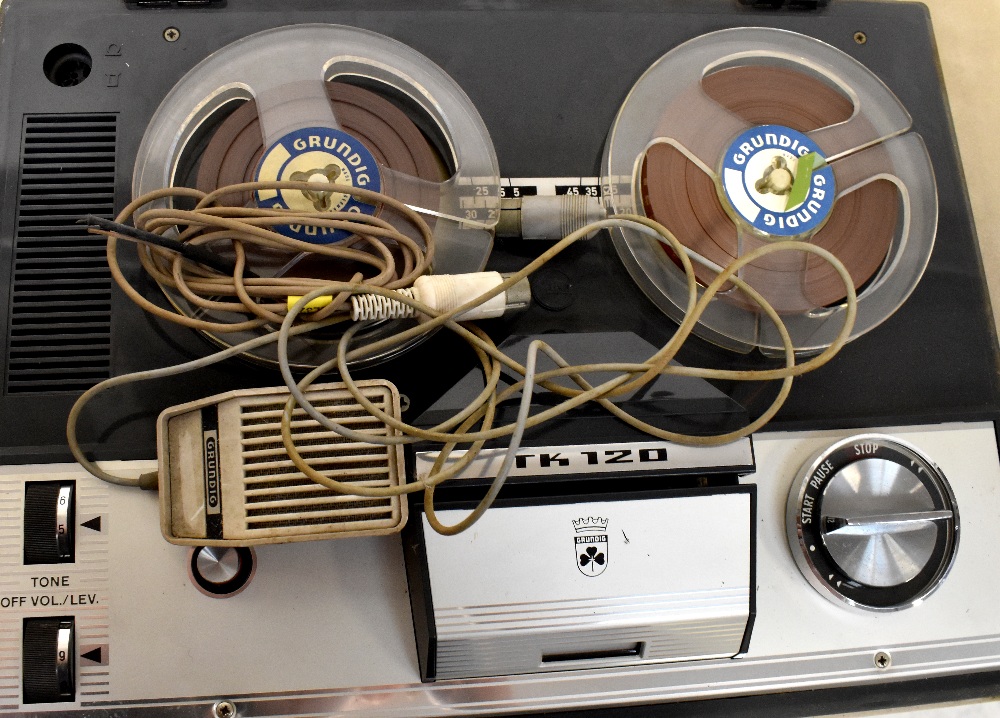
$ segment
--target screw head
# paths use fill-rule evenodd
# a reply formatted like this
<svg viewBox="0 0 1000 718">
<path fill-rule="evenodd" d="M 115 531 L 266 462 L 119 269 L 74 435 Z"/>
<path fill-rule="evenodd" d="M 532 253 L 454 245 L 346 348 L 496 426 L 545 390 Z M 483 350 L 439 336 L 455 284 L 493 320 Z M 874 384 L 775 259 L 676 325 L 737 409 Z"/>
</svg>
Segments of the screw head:
<svg viewBox="0 0 1000 718">
<path fill-rule="evenodd" d="M 168 42 L 173 42 L 177 41 L 180 37 L 180 31 L 175 27 L 167 27 L 163 32 L 163 38 Z"/>
<path fill-rule="evenodd" d="M 854 34 L 854 41 L 859 45 L 864 45 L 867 41 L 867 35 L 863 32 L 859 31 Z"/>
<path fill-rule="evenodd" d="M 213 707 L 213 712 L 216 718 L 235 718 L 237 715 L 237 710 L 235 704 L 228 700 L 224 700 L 216 703 Z"/>
<path fill-rule="evenodd" d="M 873 660 L 876 667 L 880 669 L 886 669 L 890 667 L 892 661 L 891 656 L 888 652 L 880 651 L 874 655 Z"/>
</svg>

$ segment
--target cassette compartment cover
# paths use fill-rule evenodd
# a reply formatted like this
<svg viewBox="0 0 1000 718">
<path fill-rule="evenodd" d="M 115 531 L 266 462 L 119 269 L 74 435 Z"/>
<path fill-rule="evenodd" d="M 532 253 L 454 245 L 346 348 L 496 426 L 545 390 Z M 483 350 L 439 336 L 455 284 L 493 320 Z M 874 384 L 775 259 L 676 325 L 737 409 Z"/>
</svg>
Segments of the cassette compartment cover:
<svg viewBox="0 0 1000 718">
<path fill-rule="evenodd" d="M 405 546 L 422 678 L 426 680 L 605 667 L 686 660 L 731 657 L 746 650 L 754 613 L 754 568 L 755 486 L 741 486 L 702 491 L 672 491 L 530 505 L 521 502 L 495 505 L 472 529 L 455 536 L 443 536 L 432 531 L 425 514 L 412 524 Z M 466 515 L 462 508 L 438 511 L 441 521 L 452 524 Z"/>
</svg>

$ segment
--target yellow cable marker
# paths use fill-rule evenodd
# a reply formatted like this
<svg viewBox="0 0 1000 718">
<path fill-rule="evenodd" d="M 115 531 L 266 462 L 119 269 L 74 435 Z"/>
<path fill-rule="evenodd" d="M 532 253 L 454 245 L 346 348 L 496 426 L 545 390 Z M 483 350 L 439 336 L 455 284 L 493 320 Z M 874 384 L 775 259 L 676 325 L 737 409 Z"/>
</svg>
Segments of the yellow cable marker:
<svg viewBox="0 0 1000 718">
<path fill-rule="evenodd" d="M 333 295 L 324 295 L 316 298 L 307 303 L 301 311 L 304 314 L 314 313 L 327 306 L 333 301 Z M 303 297 L 301 296 L 288 295 L 287 306 L 289 310 Z"/>
</svg>

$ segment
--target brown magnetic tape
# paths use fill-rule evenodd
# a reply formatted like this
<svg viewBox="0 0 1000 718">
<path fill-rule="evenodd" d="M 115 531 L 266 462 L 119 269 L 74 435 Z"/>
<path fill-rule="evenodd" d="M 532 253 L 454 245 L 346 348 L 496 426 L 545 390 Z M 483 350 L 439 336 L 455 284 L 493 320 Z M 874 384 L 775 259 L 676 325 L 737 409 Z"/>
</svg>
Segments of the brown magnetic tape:
<svg viewBox="0 0 1000 718">
<path fill-rule="evenodd" d="M 668 227 L 684 245 L 722 267 L 768 240 L 744 232 L 744 246 L 739 250 L 736 225 L 724 208 L 713 180 L 671 145 L 657 144 L 648 150 L 641 174 L 642 201 L 647 215 Z M 706 94 L 731 112 L 753 125 L 777 124 L 805 133 L 848 120 L 854 110 L 850 100 L 825 82 L 804 73 L 777 66 L 733 66 L 705 76 L 701 85 Z M 832 251 L 848 268 L 858 290 L 870 281 L 885 260 L 896 233 L 898 209 L 897 190 L 892 183 L 879 179 L 838 199 L 826 224 L 808 241 Z M 845 299 L 842 281 L 829 264 L 814 256 L 788 252 L 769 255 L 766 260 L 747 267 L 743 278 L 762 293 L 780 313 L 796 313 L 838 304 Z M 710 269 L 694 264 L 699 281 L 706 284 L 715 276 Z"/>
<path fill-rule="evenodd" d="M 445 165 L 435 148 L 404 111 L 374 92 L 342 82 L 328 82 L 326 86 L 334 114 L 343 130 L 363 143 L 379 164 L 408 175 L 434 182 L 442 182 L 447 176 Z M 255 102 L 251 99 L 234 111 L 220 124 L 204 150 L 196 181 L 197 189 L 208 192 L 224 186 L 251 181 L 264 149 L 262 135 Z M 252 197 L 247 192 L 244 196 L 230 195 L 226 203 L 236 206 L 246 205 Z"/>
</svg>

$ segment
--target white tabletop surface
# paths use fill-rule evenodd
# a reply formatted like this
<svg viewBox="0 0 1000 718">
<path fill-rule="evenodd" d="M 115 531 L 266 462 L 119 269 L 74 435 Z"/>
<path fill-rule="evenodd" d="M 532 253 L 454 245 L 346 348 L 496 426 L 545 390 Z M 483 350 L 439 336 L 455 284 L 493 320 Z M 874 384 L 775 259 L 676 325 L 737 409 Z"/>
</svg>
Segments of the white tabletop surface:
<svg viewBox="0 0 1000 718">
<path fill-rule="evenodd" d="M 822 718 L 947 718 L 995 718 L 1000 715 L 1000 703 L 993 701 L 976 701 L 915 708 L 883 711 L 828 715 Z"/>
<path fill-rule="evenodd" d="M 1000 0 L 924 0 L 931 12 L 945 84 L 949 99 L 994 308 L 995 318 L 1000 316 L 1000 194 L 996 191 L 1000 177 L 1000 141 L 996 138 L 1000 127 L 1000 49 L 996 35 L 1000 28 Z M 995 718 L 1000 715 L 1000 701 L 979 701 L 966 703 L 897 711 L 853 714 L 852 718 L 863 716 L 892 716 L 896 718 Z"/>
<path fill-rule="evenodd" d="M 946 88 L 948 93 L 985 266 L 996 315 L 1000 315 L 996 308 L 1000 299 L 1000 196 L 996 190 L 1000 179 L 1000 142 L 997 138 L 1000 122 L 1000 93 L 997 79 L 1000 74 L 1000 47 L 997 43 L 997 32 L 1000 28 L 1000 0 L 925 0 L 931 11 Z"/>
</svg>

